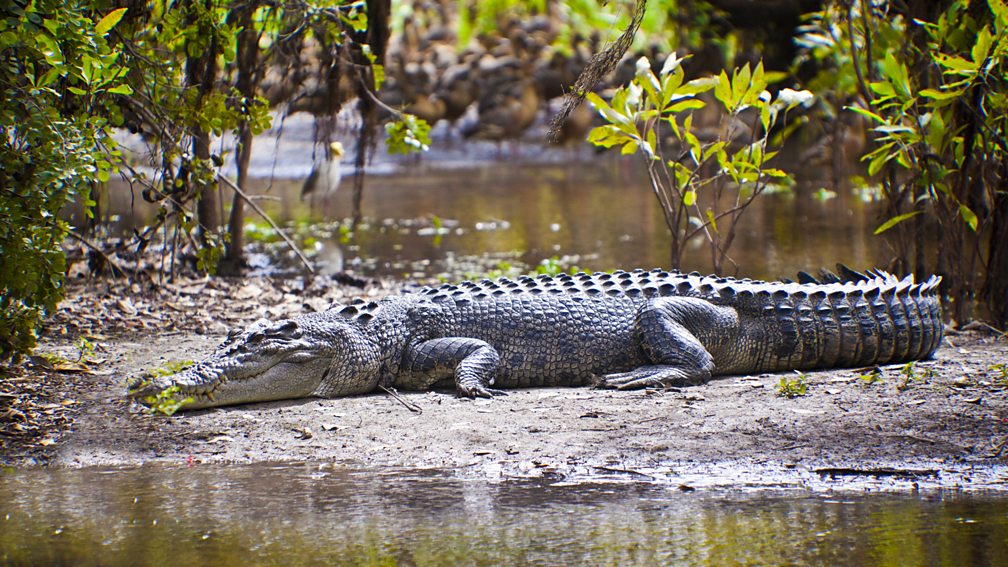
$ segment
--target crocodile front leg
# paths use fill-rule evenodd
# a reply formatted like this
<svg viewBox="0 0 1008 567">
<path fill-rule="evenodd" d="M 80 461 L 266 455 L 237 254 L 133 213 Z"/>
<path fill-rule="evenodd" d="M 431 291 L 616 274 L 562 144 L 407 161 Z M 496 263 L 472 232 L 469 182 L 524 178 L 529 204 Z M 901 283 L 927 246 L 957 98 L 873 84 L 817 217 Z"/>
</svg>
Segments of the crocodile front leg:
<svg viewBox="0 0 1008 567">
<path fill-rule="evenodd" d="M 497 395 L 507 395 L 502 391 L 489 388 L 494 382 L 494 376 L 500 362 L 500 355 L 490 344 L 482 340 L 462 337 L 448 337 L 427 340 L 407 349 L 404 355 L 403 368 L 410 376 L 411 385 L 418 385 L 420 389 L 425 389 L 453 372 L 459 396 L 488 398 Z"/>
<path fill-rule="evenodd" d="M 715 342 L 718 334 L 725 338 L 734 334 L 738 327 L 737 314 L 733 309 L 714 305 L 701 299 L 685 297 L 662 297 L 648 302 L 638 313 L 636 323 L 636 334 L 643 351 L 653 365 L 643 366 L 630 371 L 602 376 L 596 386 L 605 388 L 634 389 L 649 387 L 704 383 L 710 378 L 715 366 L 713 357 L 698 336 L 703 336 L 708 343 Z"/>
</svg>

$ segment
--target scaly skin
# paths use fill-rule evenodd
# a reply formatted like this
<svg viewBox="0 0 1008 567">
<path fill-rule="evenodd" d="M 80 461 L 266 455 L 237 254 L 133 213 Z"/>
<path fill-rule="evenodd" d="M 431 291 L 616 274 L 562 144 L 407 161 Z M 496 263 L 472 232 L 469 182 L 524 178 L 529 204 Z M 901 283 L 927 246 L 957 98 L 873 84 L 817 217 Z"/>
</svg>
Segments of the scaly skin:
<svg viewBox="0 0 1008 567">
<path fill-rule="evenodd" d="M 420 391 L 453 379 L 459 395 L 489 397 L 506 388 L 587 385 L 621 389 L 701 383 L 714 375 L 724 375 L 897 363 L 929 357 L 939 345 L 943 328 L 935 276 L 920 284 L 877 271 L 867 276 L 846 270 L 849 280 L 820 283 L 801 273 L 803 283 L 754 281 L 642 270 L 604 274 L 489 280 L 436 287 L 367 304 L 362 301 L 274 323 L 261 321 L 231 335 L 209 358 L 173 376 L 135 381 L 130 395 L 142 398 L 174 385 L 193 400 L 185 409 L 312 396 L 331 397 L 367 393 L 382 385 Z"/>
</svg>

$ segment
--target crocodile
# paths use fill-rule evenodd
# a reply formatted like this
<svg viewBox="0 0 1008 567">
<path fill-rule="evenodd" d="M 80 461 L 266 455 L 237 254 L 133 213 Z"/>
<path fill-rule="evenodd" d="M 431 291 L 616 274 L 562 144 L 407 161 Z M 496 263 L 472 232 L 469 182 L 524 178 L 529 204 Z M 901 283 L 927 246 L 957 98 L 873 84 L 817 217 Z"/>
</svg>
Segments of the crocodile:
<svg viewBox="0 0 1008 567">
<path fill-rule="evenodd" d="M 800 272 L 797 281 L 766 282 L 659 270 L 491 279 L 421 288 L 372 303 L 361 300 L 275 322 L 262 320 L 232 332 L 208 358 L 170 376 L 133 379 L 129 394 L 141 400 L 169 388 L 188 399 L 184 409 L 308 397 L 334 397 L 369 393 L 382 387 L 415 390 L 454 386 L 461 397 L 494 397 L 509 388 L 592 385 L 596 387 L 625 389 L 700 384 L 714 376 L 891 364 L 931 357 L 944 333 L 936 275 L 920 283 L 875 269 L 861 274 L 840 265 L 842 277 L 826 272 L 819 278 Z"/>
</svg>

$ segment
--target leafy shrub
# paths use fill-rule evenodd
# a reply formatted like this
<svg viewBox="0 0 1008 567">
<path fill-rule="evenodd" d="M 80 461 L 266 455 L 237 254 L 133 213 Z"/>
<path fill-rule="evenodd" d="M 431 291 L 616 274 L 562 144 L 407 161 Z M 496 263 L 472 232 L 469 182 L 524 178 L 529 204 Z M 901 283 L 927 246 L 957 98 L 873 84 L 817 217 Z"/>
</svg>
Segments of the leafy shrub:
<svg viewBox="0 0 1008 567">
<path fill-rule="evenodd" d="M 132 92 L 121 80 L 123 71 L 117 62 L 118 53 L 104 39 L 126 10 L 116 10 L 103 17 L 78 4 L 51 0 L 15 1 L 0 8 L 0 54 L 4 63 L 0 68 L 0 186 L 0 360 L 16 359 L 33 349 L 40 316 L 54 309 L 62 297 L 66 260 L 61 246 L 69 228 L 57 215 L 70 196 L 89 196 L 92 185 L 106 181 L 119 154 L 110 138 L 111 125 L 119 116 L 111 101 L 115 95 Z"/>
<path fill-rule="evenodd" d="M 753 200 L 773 185 L 789 181 L 788 173 L 768 165 L 788 130 L 780 128 L 789 109 L 811 102 L 812 93 L 782 89 L 775 98 L 766 89 L 770 79 L 761 62 L 754 69 L 747 64 L 729 74 L 723 70 L 718 76 L 686 81 L 681 60 L 674 54 L 668 56 L 657 76 L 646 56 L 638 59 L 635 78 L 629 85 L 617 89 L 609 102 L 590 92 L 586 97 L 607 123 L 592 130 L 588 141 L 603 147 L 619 147 L 623 154 L 641 153 L 646 161 L 652 190 L 661 207 L 672 238 L 671 264 L 678 269 L 687 245 L 693 238 L 702 238 L 708 242 L 715 272 L 722 273 L 727 263 L 734 263 L 727 253 L 736 235 L 737 221 Z M 693 114 L 709 104 L 700 94 L 713 91 L 723 117 L 716 139 L 702 142 Z M 779 136 L 771 136 L 777 130 L 783 133 Z"/>
</svg>

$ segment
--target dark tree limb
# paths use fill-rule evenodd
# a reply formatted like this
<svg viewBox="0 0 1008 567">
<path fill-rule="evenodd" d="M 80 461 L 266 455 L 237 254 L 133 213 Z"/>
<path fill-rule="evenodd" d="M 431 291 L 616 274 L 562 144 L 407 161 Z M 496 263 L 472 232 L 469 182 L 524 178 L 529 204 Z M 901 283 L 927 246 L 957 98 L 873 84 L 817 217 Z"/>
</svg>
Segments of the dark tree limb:
<svg viewBox="0 0 1008 567">
<path fill-rule="evenodd" d="M 592 91 L 601 80 L 613 71 L 629 48 L 640 25 L 646 10 L 647 0 L 636 0 L 631 16 L 631 20 L 628 26 L 615 42 L 611 43 L 602 51 L 594 55 L 578 78 L 572 90 L 565 97 L 564 106 L 551 122 L 547 137 L 553 144 L 557 142 L 560 129 L 572 111 L 582 103 L 587 93 Z"/>
</svg>

